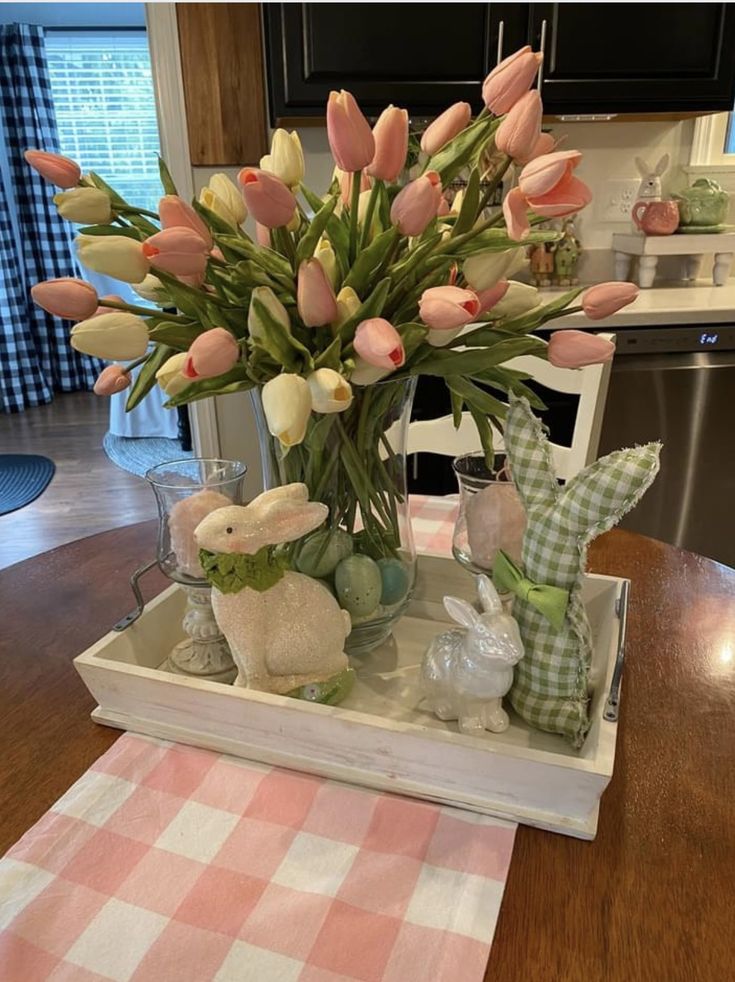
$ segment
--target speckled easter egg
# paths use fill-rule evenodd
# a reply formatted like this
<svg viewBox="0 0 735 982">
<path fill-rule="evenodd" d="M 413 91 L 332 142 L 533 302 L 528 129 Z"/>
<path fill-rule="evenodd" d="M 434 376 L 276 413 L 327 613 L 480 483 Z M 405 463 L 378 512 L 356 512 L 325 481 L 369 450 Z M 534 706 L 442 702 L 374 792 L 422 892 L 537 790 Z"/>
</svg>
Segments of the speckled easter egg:
<svg viewBox="0 0 735 982">
<path fill-rule="evenodd" d="M 296 560 L 296 568 L 302 573 L 317 578 L 322 578 L 330 575 L 341 561 L 351 555 L 353 548 L 352 539 L 348 533 L 340 529 L 318 531 L 304 542 Z"/>
<path fill-rule="evenodd" d="M 340 562 L 335 571 L 335 588 L 340 605 L 352 615 L 363 617 L 368 615 L 378 607 L 382 590 L 382 581 L 379 567 L 376 562 L 364 555 L 352 555 Z"/>
<path fill-rule="evenodd" d="M 400 560 L 393 558 L 386 558 L 377 561 L 380 572 L 382 584 L 380 602 L 387 607 L 399 603 L 406 596 L 409 586 L 409 573 L 405 566 Z"/>
</svg>

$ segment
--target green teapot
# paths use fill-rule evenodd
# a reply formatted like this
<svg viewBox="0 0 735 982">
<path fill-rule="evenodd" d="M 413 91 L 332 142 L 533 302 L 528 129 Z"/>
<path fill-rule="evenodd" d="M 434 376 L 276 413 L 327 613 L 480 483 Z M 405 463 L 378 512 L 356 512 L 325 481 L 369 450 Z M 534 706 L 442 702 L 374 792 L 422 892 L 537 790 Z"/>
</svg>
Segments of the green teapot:
<svg viewBox="0 0 735 982">
<path fill-rule="evenodd" d="M 727 213 L 729 196 L 716 181 L 710 178 L 703 177 L 696 180 L 692 186 L 671 196 L 678 202 L 680 217 L 680 226 L 716 226 L 724 223 Z"/>
</svg>

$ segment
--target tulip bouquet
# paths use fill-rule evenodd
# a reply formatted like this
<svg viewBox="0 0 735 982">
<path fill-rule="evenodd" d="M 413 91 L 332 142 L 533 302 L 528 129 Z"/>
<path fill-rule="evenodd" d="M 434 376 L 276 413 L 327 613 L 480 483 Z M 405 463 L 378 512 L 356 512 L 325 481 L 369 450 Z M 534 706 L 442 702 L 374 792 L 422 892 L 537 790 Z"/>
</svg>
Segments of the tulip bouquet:
<svg viewBox="0 0 735 982">
<path fill-rule="evenodd" d="M 63 190 L 54 198 L 63 217 L 82 224 L 77 241 L 78 257 L 84 266 L 127 282 L 161 309 L 132 305 L 114 297 L 98 297 L 90 285 L 78 280 L 49 281 L 32 288 L 35 301 L 51 312 L 77 321 L 70 334 L 75 349 L 116 362 L 102 372 L 95 391 L 112 394 L 131 385 L 131 368 L 141 366 L 127 401 L 132 409 L 157 381 L 176 406 L 215 395 L 253 389 L 259 414 L 273 439 L 271 480 L 306 482 L 312 499 L 329 504 L 331 528 L 303 571 L 328 577 L 338 561 L 354 551 L 377 562 L 399 561 L 401 513 L 405 491 L 399 453 L 391 439 L 416 375 L 441 376 L 446 381 L 456 424 L 465 410 L 474 417 L 486 453 L 492 454 L 492 424 L 502 429 L 508 391 L 538 402 L 520 373 L 503 366 L 510 358 L 531 353 L 571 366 L 604 360 L 613 355 L 610 343 L 572 331 L 546 345 L 533 331 L 559 316 L 582 308 L 590 317 L 604 317 L 635 298 L 630 284 L 607 284 L 587 290 L 581 306 L 571 307 L 579 289 L 542 305 L 536 289 L 508 278 L 524 264 L 525 245 L 556 239 L 559 233 L 535 228 L 542 221 L 575 213 L 590 201 L 590 190 L 574 174 L 582 155 L 575 150 L 555 151 L 552 139 L 541 132 L 542 104 L 533 84 L 541 57 L 526 47 L 495 67 L 483 84 L 484 109 L 473 119 L 467 103 L 452 105 L 423 132 L 419 163 L 405 174 L 410 122 L 406 111 L 390 105 L 371 128 L 350 92 L 331 92 L 327 107 L 327 132 L 336 167 L 334 183 L 323 198 L 304 185 L 304 161 L 298 134 L 276 130 L 270 155 L 238 172 L 239 189 L 222 173 L 190 204 L 180 198 L 163 162 L 160 169 L 164 193 L 157 215 L 128 204 L 96 174 L 83 175 L 75 162 L 37 150 L 26 153 L 29 164 Z M 518 180 L 498 210 L 486 206 L 512 163 Z M 467 185 L 450 205 L 442 191 L 461 174 Z M 248 212 L 256 222 L 254 239 L 241 228 Z M 483 181 L 482 166 L 491 158 L 493 178 Z M 383 606 L 392 592 L 382 583 Z"/>
</svg>

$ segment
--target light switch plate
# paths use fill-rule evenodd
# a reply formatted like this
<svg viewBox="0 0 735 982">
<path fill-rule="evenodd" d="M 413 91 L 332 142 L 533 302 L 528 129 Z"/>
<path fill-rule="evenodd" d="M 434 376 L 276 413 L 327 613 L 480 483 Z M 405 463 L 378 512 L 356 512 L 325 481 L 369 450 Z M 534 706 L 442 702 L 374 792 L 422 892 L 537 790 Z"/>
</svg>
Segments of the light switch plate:
<svg viewBox="0 0 735 982">
<path fill-rule="evenodd" d="M 610 180 L 606 183 L 602 192 L 597 195 L 595 217 L 598 222 L 613 223 L 627 222 L 631 220 L 631 209 L 637 199 L 640 182 L 637 178 L 626 180 Z"/>
</svg>

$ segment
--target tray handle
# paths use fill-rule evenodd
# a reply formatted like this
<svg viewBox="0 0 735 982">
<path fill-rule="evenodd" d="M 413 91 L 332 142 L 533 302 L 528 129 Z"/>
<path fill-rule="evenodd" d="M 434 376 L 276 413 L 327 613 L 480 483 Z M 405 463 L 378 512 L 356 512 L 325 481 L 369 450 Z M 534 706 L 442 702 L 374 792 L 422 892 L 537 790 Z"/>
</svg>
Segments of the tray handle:
<svg viewBox="0 0 735 982">
<path fill-rule="evenodd" d="M 139 585 L 139 580 L 148 572 L 158 564 L 157 558 L 136 569 L 129 579 L 129 583 L 136 600 L 136 608 L 113 625 L 112 630 L 116 632 L 122 632 L 137 620 L 143 614 L 145 603 Z"/>
<path fill-rule="evenodd" d="M 620 594 L 616 602 L 616 613 L 619 619 L 619 626 L 617 652 L 615 664 L 610 688 L 603 715 L 605 720 L 614 722 L 618 720 L 619 710 L 620 686 L 624 662 L 627 625 L 627 614 L 630 584 L 628 580 L 624 580 L 621 586 Z"/>
</svg>

